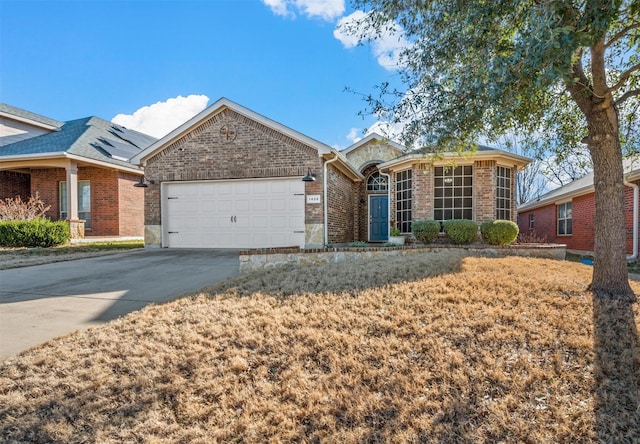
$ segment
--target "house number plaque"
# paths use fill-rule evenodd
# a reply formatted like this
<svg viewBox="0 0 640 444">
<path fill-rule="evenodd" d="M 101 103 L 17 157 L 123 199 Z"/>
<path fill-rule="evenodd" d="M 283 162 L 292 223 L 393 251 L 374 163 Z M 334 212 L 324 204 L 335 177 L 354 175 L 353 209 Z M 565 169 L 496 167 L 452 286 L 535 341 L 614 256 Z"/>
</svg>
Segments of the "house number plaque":
<svg viewBox="0 0 640 444">
<path fill-rule="evenodd" d="M 307 195 L 307 202 L 308 204 L 321 203 L 321 196 L 319 195 Z"/>
</svg>

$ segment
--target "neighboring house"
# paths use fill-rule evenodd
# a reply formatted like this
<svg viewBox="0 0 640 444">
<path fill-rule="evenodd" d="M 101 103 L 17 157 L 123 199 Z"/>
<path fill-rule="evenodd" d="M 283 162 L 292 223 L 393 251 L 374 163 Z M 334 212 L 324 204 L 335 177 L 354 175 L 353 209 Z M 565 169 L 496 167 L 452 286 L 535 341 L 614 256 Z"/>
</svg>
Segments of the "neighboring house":
<svg viewBox="0 0 640 444">
<path fill-rule="evenodd" d="M 435 158 L 415 151 L 407 152 L 402 146 L 376 135 L 368 136 L 342 152 L 223 98 L 132 158 L 132 162 L 144 168 L 148 186 L 145 193 L 145 242 L 146 246 L 222 248 L 319 247 L 329 244 L 344 244 L 355 240 L 386 241 L 391 223 L 409 234 L 412 220 L 432 218 L 440 220 L 468 218 L 479 222 L 499 218 L 515 220 L 515 173 L 529 162 L 527 158 L 498 150 L 482 147 L 473 155 L 463 156 L 448 154 Z"/>
<path fill-rule="evenodd" d="M 568 251 L 579 254 L 593 254 L 594 246 L 595 220 L 595 197 L 592 172 L 565 185 L 522 205 L 518 209 L 518 221 L 520 233 L 530 233 L 531 237 L 549 242 L 566 244 Z M 625 213 L 621 215 L 610 215 L 610 217 L 624 217 L 627 235 L 626 252 L 630 257 L 637 256 L 638 248 L 638 187 L 640 183 L 640 158 L 628 158 L 624 160 L 625 182 Z"/>
<path fill-rule="evenodd" d="M 69 220 L 73 237 L 94 236 L 142 236 L 144 223 L 143 208 L 144 195 L 142 190 L 133 186 L 144 175 L 140 168 L 131 164 L 128 159 L 157 139 L 95 117 L 90 117 L 64 122 L 57 121 L 5 104 L 0 104 L 0 199 L 21 197 L 24 201 L 37 194 L 50 209 L 45 215 L 54 220 Z"/>
</svg>

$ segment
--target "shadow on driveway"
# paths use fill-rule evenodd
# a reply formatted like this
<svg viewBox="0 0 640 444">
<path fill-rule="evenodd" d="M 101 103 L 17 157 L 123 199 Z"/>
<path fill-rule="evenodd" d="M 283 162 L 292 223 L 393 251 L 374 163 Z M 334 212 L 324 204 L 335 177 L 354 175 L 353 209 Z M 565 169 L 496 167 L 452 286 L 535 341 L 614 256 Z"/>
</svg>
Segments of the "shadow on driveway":
<svg viewBox="0 0 640 444">
<path fill-rule="evenodd" d="M 238 274 L 239 268 L 238 250 L 206 250 L 145 249 L 118 254 L 0 271 L 0 359 L 4 358 L 57 336 L 111 320 L 142 308 L 148 304 L 166 302 Z"/>
</svg>

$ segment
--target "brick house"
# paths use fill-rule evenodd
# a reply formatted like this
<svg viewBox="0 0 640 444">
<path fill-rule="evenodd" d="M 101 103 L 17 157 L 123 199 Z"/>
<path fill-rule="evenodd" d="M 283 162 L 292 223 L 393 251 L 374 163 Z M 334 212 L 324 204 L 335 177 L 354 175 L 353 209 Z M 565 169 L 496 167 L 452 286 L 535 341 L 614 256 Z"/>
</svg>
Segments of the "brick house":
<svg viewBox="0 0 640 444">
<path fill-rule="evenodd" d="M 593 172 L 522 205 L 518 209 L 518 225 L 521 233 L 529 233 L 536 238 L 549 242 L 567 244 L 567 251 L 578 254 L 591 255 L 594 249 L 595 199 L 593 180 Z M 623 215 L 615 215 L 611 217 L 624 217 L 627 235 L 626 251 L 630 259 L 637 257 L 638 249 L 638 207 L 640 203 L 638 199 L 638 186 L 640 186 L 640 158 L 628 158 L 624 160 L 625 180 L 625 211 Z"/>
<path fill-rule="evenodd" d="M 61 122 L 5 104 L 0 104 L 0 199 L 20 197 L 25 200 L 37 193 L 42 201 L 51 208 L 45 215 L 53 220 L 69 220 L 72 230 L 72 237 L 95 236 L 123 237 L 128 236 L 142 236 L 144 223 L 143 210 L 144 191 L 133 186 L 144 175 L 140 168 L 131 164 L 128 159 L 157 139 L 95 117 L 91 117 L 65 122 Z"/>
<path fill-rule="evenodd" d="M 499 218 L 515 220 L 514 192 L 516 171 L 529 163 L 527 158 L 482 146 L 474 155 L 464 156 L 449 154 L 434 158 L 416 151 L 408 152 L 400 145 L 376 135 L 369 136 L 341 152 L 231 101 L 223 98 L 133 157 L 131 161 L 144 168 L 148 186 L 145 192 L 145 245 L 161 247 L 260 248 L 289 246 L 308 247 L 347 243 L 356 240 L 387 241 L 391 222 L 406 233 L 410 232 L 412 220 L 427 218 L 439 219 L 468 218 L 479 222 Z"/>
</svg>

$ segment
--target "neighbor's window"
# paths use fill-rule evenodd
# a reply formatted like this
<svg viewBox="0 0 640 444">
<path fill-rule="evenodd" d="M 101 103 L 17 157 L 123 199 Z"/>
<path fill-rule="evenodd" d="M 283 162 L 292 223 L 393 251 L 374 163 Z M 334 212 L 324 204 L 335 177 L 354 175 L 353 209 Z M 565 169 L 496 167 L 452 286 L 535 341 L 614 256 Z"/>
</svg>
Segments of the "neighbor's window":
<svg viewBox="0 0 640 444">
<path fill-rule="evenodd" d="M 511 220 L 511 169 L 509 168 L 498 166 L 497 169 L 497 179 L 496 202 L 496 219 Z"/>
<path fill-rule="evenodd" d="M 91 221 L 90 217 L 91 213 L 90 206 L 91 195 L 90 186 L 90 181 L 78 181 L 78 218 L 85 220 L 85 228 L 91 228 Z M 67 196 L 66 181 L 62 181 L 59 183 L 60 209 L 60 219 L 64 220 L 68 219 L 67 214 Z"/>
<path fill-rule="evenodd" d="M 367 181 L 367 191 L 373 191 L 371 192 L 382 191 L 388 191 L 388 185 L 386 177 L 382 176 L 379 172 L 373 172 L 369 177 Z"/>
<path fill-rule="evenodd" d="M 557 205 L 558 225 L 557 223 L 558 231 L 558 235 L 572 235 L 572 202 L 569 202 Z"/>
<path fill-rule="evenodd" d="M 403 233 L 411 233 L 412 209 L 412 170 L 405 170 L 395 174 L 396 196 L 396 227 Z"/>
<path fill-rule="evenodd" d="M 534 215 L 535 214 L 531 213 L 529 215 L 529 229 L 534 229 Z"/>
<path fill-rule="evenodd" d="M 434 220 L 443 221 L 455 219 L 473 219 L 473 167 L 469 165 L 468 166 L 448 167 L 436 167 L 434 170 Z"/>
</svg>

